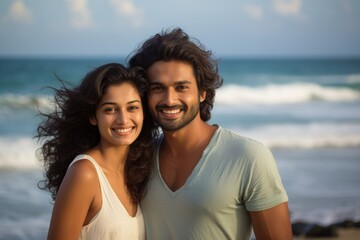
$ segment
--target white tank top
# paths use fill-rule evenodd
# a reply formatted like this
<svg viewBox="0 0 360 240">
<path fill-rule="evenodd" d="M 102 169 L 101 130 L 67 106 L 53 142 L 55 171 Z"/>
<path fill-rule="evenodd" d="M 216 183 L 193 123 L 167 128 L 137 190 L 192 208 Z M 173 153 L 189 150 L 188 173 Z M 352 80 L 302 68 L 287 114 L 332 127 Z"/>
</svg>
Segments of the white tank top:
<svg viewBox="0 0 360 240">
<path fill-rule="evenodd" d="M 78 239 L 81 240 L 101 239 L 108 240 L 118 239 L 125 240 L 145 240 L 145 229 L 142 211 L 139 204 L 137 207 L 137 212 L 134 217 L 130 216 L 113 190 L 100 166 L 98 164 L 90 155 L 78 155 L 73 161 L 70 166 L 77 161 L 84 159 L 86 159 L 93 163 L 97 172 L 102 194 L 102 205 L 99 211 L 90 222 L 90 223 L 82 228 L 80 235 Z"/>
</svg>

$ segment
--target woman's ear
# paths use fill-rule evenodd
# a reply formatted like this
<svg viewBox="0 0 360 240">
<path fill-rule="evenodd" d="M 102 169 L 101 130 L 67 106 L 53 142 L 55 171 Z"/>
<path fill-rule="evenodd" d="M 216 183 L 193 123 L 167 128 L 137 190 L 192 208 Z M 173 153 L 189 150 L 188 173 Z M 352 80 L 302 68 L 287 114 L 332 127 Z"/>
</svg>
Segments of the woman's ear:
<svg viewBox="0 0 360 240">
<path fill-rule="evenodd" d="M 200 93 L 200 102 L 202 103 L 206 98 L 206 91 L 204 91 Z"/>
<path fill-rule="evenodd" d="M 96 126 L 97 125 L 97 121 L 95 116 L 91 117 L 90 117 L 89 121 L 92 125 Z"/>
</svg>

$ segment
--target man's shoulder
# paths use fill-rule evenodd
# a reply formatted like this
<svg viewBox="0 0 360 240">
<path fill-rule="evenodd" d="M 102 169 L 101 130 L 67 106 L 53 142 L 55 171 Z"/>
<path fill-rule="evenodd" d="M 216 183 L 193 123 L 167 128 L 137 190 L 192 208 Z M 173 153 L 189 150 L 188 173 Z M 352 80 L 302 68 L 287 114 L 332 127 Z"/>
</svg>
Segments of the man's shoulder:
<svg viewBox="0 0 360 240">
<path fill-rule="evenodd" d="M 267 152 L 270 150 L 263 143 L 248 136 L 242 135 L 239 133 L 232 130 L 227 129 L 219 127 L 218 131 L 219 131 L 218 143 L 222 143 L 221 144 L 223 148 L 232 149 L 236 152 L 240 151 L 243 152 L 251 153 L 251 152 L 255 153 L 262 152 Z"/>
<path fill-rule="evenodd" d="M 257 140 L 253 139 L 252 137 L 243 135 L 239 132 L 235 132 L 234 130 L 230 130 L 225 128 L 219 127 L 218 132 L 219 130 L 219 135 L 222 140 L 232 141 L 236 142 L 240 142 L 244 144 L 255 145 L 263 145 L 262 143 Z"/>
</svg>

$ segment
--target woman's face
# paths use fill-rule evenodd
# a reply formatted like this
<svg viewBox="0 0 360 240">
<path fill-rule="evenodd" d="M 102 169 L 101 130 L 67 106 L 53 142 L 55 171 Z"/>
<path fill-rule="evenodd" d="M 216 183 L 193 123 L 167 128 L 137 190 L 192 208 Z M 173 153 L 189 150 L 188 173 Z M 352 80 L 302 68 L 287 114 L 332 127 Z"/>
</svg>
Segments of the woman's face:
<svg viewBox="0 0 360 240">
<path fill-rule="evenodd" d="M 90 119 L 91 124 L 98 126 L 102 145 L 111 146 L 128 146 L 136 140 L 142 130 L 144 116 L 141 98 L 135 86 L 130 83 L 125 82 L 120 84 L 109 86 L 106 90 L 104 95 L 96 110 L 96 117 Z"/>
</svg>

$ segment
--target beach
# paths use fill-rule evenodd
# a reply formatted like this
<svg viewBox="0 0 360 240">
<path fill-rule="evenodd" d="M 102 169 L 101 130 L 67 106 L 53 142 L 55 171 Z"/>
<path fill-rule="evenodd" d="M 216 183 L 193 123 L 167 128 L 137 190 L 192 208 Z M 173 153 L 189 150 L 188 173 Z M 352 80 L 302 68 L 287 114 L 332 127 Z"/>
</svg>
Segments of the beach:
<svg viewBox="0 0 360 240">
<path fill-rule="evenodd" d="M 292 223 L 299 227 L 306 225 L 294 239 L 320 239 L 319 236 L 306 237 L 305 232 L 309 230 L 309 226 L 321 226 L 318 231 L 333 225 L 331 230 L 334 236 L 321 237 L 321 239 L 360 239 L 359 229 L 360 213 L 360 60 L 355 59 L 309 60 L 305 59 L 273 60 L 222 59 L 219 66 L 220 73 L 224 80 L 224 85 L 218 90 L 210 124 L 217 124 L 238 134 L 257 140 L 270 148 L 276 160 L 283 183 L 288 195 Z M 43 179 L 43 170 L 36 151 L 39 146 L 35 138 L 36 128 L 40 121 L 38 110 L 51 111 L 53 91 L 45 86 L 59 87 L 59 83 L 56 79 L 55 74 L 63 80 L 76 83 L 92 68 L 108 62 L 121 62 L 125 59 L 96 58 L 92 59 L 10 59 L 0 59 L 0 240 L 37 240 L 46 238 L 52 207 L 50 193 L 39 189 L 36 184 Z"/>
<path fill-rule="evenodd" d="M 300 236 L 302 237 L 296 236 L 294 236 L 293 240 L 322 240 L 326 239 L 337 240 L 353 240 L 360 239 L 360 229 L 358 228 L 340 228 L 335 232 L 337 232 L 337 236 L 327 237 L 306 237 Z"/>
</svg>

